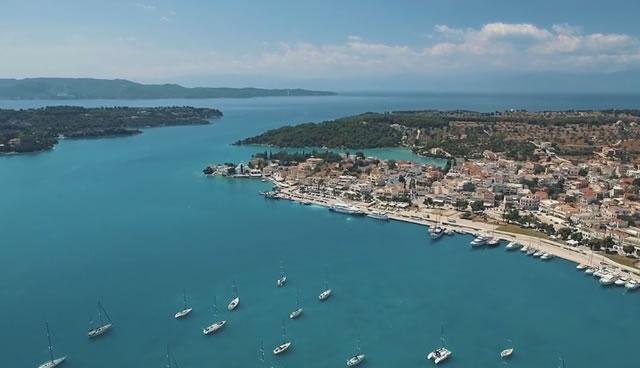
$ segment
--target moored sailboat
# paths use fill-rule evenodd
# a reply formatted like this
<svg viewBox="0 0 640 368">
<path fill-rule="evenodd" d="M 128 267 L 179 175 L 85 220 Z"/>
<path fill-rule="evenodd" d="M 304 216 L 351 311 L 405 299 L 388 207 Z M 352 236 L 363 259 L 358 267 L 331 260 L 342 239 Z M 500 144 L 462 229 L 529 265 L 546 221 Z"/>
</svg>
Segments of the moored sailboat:
<svg viewBox="0 0 640 368">
<path fill-rule="evenodd" d="M 67 356 L 65 356 L 58 358 L 54 358 L 53 348 L 50 335 L 49 326 L 48 322 L 45 323 L 48 342 L 48 348 L 50 356 L 50 360 L 39 365 L 38 368 L 52 368 L 56 367 L 62 363 L 66 360 Z"/>
<path fill-rule="evenodd" d="M 323 301 L 327 299 L 331 294 L 332 290 L 328 288 L 328 284 L 325 280 L 325 289 L 318 297 L 320 301 Z"/>
<path fill-rule="evenodd" d="M 183 317 L 191 313 L 192 309 L 187 307 L 186 290 L 187 289 L 183 289 L 183 310 L 182 310 L 178 312 L 174 315 L 174 318 L 178 319 Z"/>
<path fill-rule="evenodd" d="M 109 331 L 112 327 L 112 322 L 106 311 L 99 301 L 98 303 L 98 314 L 100 325 L 97 327 L 91 327 L 88 332 L 88 337 L 91 338 L 97 337 Z M 102 315 L 103 313 L 107 319 L 107 323 L 104 323 Z M 93 325 L 93 321 L 90 323 Z"/>
<path fill-rule="evenodd" d="M 211 325 L 203 329 L 203 334 L 208 335 L 216 332 L 225 325 L 227 321 L 226 320 L 222 320 L 214 323 Z M 217 314 L 218 310 L 216 297 L 214 295 L 214 302 L 213 306 L 214 310 L 214 320 L 217 320 Z"/>
<path fill-rule="evenodd" d="M 360 348 L 360 343 L 359 338 L 356 345 L 357 351 L 357 353 L 346 361 L 346 365 L 350 367 L 355 366 L 359 364 L 364 361 L 366 357 L 365 354 L 362 354 Z"/>
<path fill-rule="evenodd" d="M 290 319 L 295 319 L 299 317 L 302 313 L 303 312 L 303 308 L 300 307 L 299 302 L 299 292 L 297 292 L 296 299 L 296 310 L 291 313 L 290 315 Z"/>
<path fill-rule="evenodd" d="M 433 360 L 435 364 L 438 364 L 443 361 L 447 359 L 452 353 L 452 352 L 444 347 L 444 327 L 442 327 L 441 332 L 441 339 L 442 343 L 441 347 L 431 352 L 427 355 L 427 359 L 429 360 Z"/>
<path fill-rule="evenodd" d="M 287 276 L 285 274 L 284 263 L 281 263 L 281 276 L 277 281 L 277 286 L 279 287 L 283 287 L 285 284 L 287 280 Z"/>
<path fill-rule="evenodd" d="M 273 354 L 276 355 L 280 354 L 288 350 L 292 344 L 292 342 L 287 342 L 286 339 L 286 332 L 285 327 L 283 322 L 282 327 L 282 333 L 283 343 L 279 345 L 273 350 Z"/>
<path fill-rule="evenodd" d="M 228 310 L 232 311 L 232 310 L 236 309 L 239 304 L 240 300 L 239 296 L 238 295 L 237 287 L 234 279 L 232 286 L 233 293 L 234 297 L 234 299 L 232 299 L 228 305 Z"/>
</svg>

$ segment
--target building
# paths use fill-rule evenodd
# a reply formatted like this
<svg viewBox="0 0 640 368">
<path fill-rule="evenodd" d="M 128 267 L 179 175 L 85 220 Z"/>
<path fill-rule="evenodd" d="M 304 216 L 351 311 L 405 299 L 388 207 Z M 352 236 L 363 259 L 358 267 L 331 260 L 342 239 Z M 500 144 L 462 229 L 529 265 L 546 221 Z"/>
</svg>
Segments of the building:
<svg viewBox="0 0 640 368">
<path fill-rule="evenodd" d="M 519 201 L 520 208 L 524 210 L 537 210 L 539 207 L 540 203 L 540 199 L 534 196 L 532 196 L 528 195 L 528 196 L 521 197 Z"/>
</svg>

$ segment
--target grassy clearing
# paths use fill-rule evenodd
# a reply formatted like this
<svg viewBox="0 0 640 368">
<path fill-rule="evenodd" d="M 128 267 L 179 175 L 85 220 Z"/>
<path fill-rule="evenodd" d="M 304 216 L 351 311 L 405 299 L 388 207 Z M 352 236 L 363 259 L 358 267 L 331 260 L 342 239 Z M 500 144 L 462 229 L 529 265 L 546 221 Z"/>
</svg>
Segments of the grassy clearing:
<svg viewBox="0 0 640 368">
<path fill-rule="evenodd" d="M 507 224 L 509 225 L 501 225 L 495 230 L 499 231 L 512 233 L 545 239 L 549 239 L 547 235 L 536 230 L 522 228 L 516 225 Z"/>
<path fill-rule="evenodd" d="M 640 269 L 636 264 L 637 260 L 625 257 L 625 256 L 618 255 L 612 254 L 602 254 L 606 257 L 620 264 L 638 269 Z"/>
</svg>

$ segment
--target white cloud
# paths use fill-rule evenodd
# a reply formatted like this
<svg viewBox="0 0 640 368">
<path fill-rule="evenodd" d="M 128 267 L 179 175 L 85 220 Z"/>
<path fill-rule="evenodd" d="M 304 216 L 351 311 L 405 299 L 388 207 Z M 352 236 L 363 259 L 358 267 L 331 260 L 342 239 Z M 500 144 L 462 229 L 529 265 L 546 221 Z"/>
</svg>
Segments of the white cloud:
<svg viewBox="0 0 640 368">
<path fill-rule="evenodd" d="M 350 35 L 346 38 L 350 41 L 360 41 L 363 39 L 359 36 L 354 35 Z"/>
<path fill-rule="evenodd" d="M 135 6 L 140 9 L 149 10 L 155 10 L 156 8 L 156 6 L 155 5 L 140 3 L 135 3 Z"/>
</svg>

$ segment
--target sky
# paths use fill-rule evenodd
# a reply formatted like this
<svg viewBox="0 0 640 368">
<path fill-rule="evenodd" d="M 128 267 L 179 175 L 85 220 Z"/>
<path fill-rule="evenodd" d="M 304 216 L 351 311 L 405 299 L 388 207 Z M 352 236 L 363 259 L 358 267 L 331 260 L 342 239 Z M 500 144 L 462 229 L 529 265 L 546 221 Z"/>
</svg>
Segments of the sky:
<svg viewBox="0 0 640 368">
<path fill-rule="evenodd" d="M 190 86 L 242 86 L 350 89 L 371 88 L 411 89 L 453 85 L 463 88 L 465 84 L 508 79 L 511 83 L 543 76 L 572 75 L 599 75 L 640 73 L 640 1 L 624 0 L 394 0 L 291 1 L 287 0 L 183 0 L 179 1 L 161 0 L 0 0 L 0 78 L 63 77 L 123 78 L 146 83 L 179 83 Z"/>
</svg>

